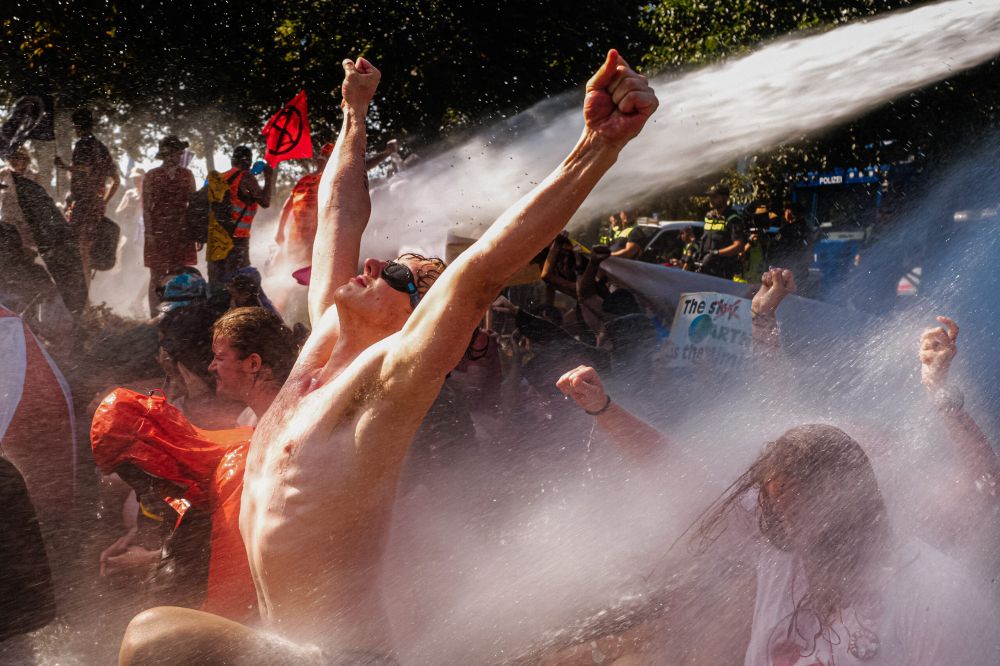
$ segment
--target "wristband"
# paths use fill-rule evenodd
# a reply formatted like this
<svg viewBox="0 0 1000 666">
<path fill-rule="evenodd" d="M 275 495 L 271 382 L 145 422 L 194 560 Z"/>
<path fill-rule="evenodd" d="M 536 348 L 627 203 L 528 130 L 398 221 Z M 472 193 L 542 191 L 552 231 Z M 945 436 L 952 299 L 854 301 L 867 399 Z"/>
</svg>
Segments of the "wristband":
<svg viewBox="0 0 1000 666">
<path fill-rule="evenodd" d="M 592 411 L 584 409 L 587 414 L 593 416 L 597 416 L 601 415 L 607 411 L 611 407 L 612 401 L 609 394 L 607 396 L 607 400 L 603 407 L 596 411 Z"/>
</svg>

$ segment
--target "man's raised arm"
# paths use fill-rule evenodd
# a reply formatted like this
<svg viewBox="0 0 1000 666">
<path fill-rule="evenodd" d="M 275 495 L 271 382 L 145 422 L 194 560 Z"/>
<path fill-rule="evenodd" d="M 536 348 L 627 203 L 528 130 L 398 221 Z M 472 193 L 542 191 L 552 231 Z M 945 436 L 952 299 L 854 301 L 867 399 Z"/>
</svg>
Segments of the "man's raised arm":
<svg viewBox="0 0 1000 666">
<path fill-rule="evenodd" d="M 343 125 L 331 158 L 324 171 L 318 190 L 318 227 L 313 249 L 312 268 L 308 298 L 310 319 L 314 328 L 323 314 L 333 303 L 334 291 L 358 272 L 361 237 L 369 221 L 371 206 L 365 160 L 367 138 L 365 120 L 370 103 L 380 80 L 380 72 L 363 57 L 355 61 L 343 60 L 345 76 L 342 86 Z"/>
<path fill-rule="evenodd" d="M 634 72 L 617 52 L 612 50 L 599 70 L 587 84 L 584 106 L 585 129 L 576 147 L 550 176 L 500 217 L 481 238 L 460 256 L 443 274 L 411 316 L 402 331 L 403 342 L 392 359 L 408 366 L 410 372 L 422 379 L 442 378 L 459 360 L 467 345 L 471 332 L 499 291 L 514 274 L 549 243 L 566 224 L 607 170 L 613 165 L 624 146 L 637 135 L 659 104 L 645 77 Z"/>
</svg>

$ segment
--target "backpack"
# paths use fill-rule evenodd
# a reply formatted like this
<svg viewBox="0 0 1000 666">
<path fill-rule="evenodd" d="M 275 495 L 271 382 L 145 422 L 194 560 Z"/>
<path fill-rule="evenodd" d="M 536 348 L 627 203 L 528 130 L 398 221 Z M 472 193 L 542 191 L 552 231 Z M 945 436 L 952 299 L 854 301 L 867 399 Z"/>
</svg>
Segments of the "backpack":
<svg viewBox="0 0 1000 666">
<path fill-rule="evenodd" d="M 186 215 L 186 229 L 189 240 L 203 245 L 208 241 L 210 221 L 210 212 L 214 217 L 215 221 L 232 237 L 235 231 L 235 224 L 233 220 L 233 205 L 232 196 L 229 188 L 235 180 L 239 178 L 242 172 L 237 172 L 225 180 L 227 187 L 224 192 L 212 187 L 213 179 L 221 180 L 221 174 L 215 171 L 211 171 L 203 187 L 191 195 Z"/>
<path fill-rule="evenodd" d="M 99 271 L 111 270 L 115 266 L 117 259 L 117 250 L 120 239 L 120 229 L 118 225 L 107 217 L 103 217 L 97 227 L 94 239 L 89 252 L 90 268 Z"/>
</svg>

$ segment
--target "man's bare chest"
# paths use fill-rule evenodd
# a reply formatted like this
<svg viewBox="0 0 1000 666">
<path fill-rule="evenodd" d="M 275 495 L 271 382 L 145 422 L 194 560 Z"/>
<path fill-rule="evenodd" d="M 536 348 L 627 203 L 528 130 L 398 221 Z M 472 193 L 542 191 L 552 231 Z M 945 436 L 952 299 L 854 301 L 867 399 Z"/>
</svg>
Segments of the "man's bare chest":
<svg viewBox="0 0 1000 666">
<path fill-rule="evenodd" d="M 359 441 L 369 429 L 364 427 L 366 413 L 378 399 L 367 382 L 349 381 L 342 375 L 323 385 L 313 388 L 305 377 L 302 385 L 280 395 L 256 430 L 251 450 L 253 473 L 275 487 L 286 485 L 300 492 L 314 487 L 327 488 L 354 467 Z"/>
</svg>

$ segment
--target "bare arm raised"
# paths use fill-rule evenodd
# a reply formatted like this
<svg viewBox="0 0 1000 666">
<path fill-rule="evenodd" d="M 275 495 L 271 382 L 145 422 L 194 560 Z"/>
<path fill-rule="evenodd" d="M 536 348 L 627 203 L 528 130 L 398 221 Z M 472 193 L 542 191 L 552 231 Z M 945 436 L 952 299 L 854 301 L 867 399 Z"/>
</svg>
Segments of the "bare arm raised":
<svg viewBox="0 0 1000 666">
<path fill-rule="evenodd" d="M 365 156 L 367 138 L 365 120 L 369 105 L 377 88 L 381 74 L 373 65 L 362 57 L 355 61 L 343 60 L 345 76 L 342 86 L 344 119 L 342 129 L 330 160 L 324 171 L 318 190 L 318 226 L 313 251 L 311 280 L 308 297 L 310 319 L 315 328 L 324 312 L 332 305 L 335 290 L 356 274 L 359 263 L 361 237 L 368 223 L 371 211 Z"/>
<path fill-rule="evenodd" d="M 919 351 L 923 384 L 927 390 L 933 404 L 937 407 L 950 438 L 958 465 L 959 476 L 957 480 L 960 490 L 966 491 L 971 502 L 995 507 L 999 501 L 997 485 L 1000 480 L 1000 462 L 987 437 L 964 407 L 964 397 L 959 389 L 948 382 L 950 366 L 957 353 L 957 340 L 959 328 L 953 320 L 940 315 L 937 319 L 941 326 L 925 330 L 921 337 Z M 962 516 L 946 516 L 951 524 L 966 523 Z M 976 515 L 975 511 L 969 511 L 969 515 Z"/>
<path fill-rule="evenodd" d="M 623 453 L 637 461 L 664 451 L 669 441 L 656 429 L 624 408 L 612 401 L 605 389 L 598 373 L 591 366 L 579 366 L 563 375 L 555 384 L 558 388 L 588 414 L 594 417 L 597 425 Z"/>
<path fill-rule="evenodd" d="M 402 341 L 387 357 L 385 378 L 407 377 L 407 382 L 440 381 L 461 357 L 473 328 L 508 279 L 549 243 L 565 225 L 603 175 L 615 162 L 621 149 L 639 133 L 647 120 L 657 107 L 658 102 L 646 79 L 633 71 L 617 52 L 612 49 L 601 67 L 588 83 L 584 107 L 585 129 L 576 147 L 549 177 L 502 215 L 476 243 L 463 253 L 435 284 L 410 317 L 401 333 Z"/>
<path fill-rule="evenodd" d="M 762 274 L 760 287 L 753 297 L 751 306 L 753 343 L 755 356 L 773 356 L 778 354 L 779 342 L 778 327 L 776 317 L 777 308 L 786 296 L 797 291 L 791 270 L 773 267 Z"/>
</svg>

